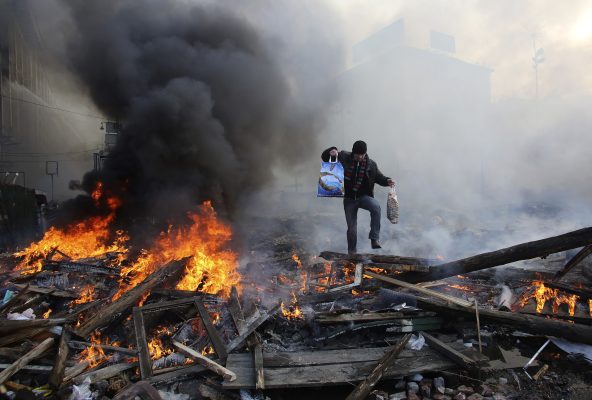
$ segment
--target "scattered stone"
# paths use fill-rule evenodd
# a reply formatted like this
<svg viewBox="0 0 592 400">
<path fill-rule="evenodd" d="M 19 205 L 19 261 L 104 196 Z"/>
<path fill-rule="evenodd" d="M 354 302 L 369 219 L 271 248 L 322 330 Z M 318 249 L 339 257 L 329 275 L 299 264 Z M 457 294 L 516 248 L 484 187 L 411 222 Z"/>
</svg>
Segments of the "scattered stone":
<svg viewBox="0 0 592 400">
<path fill-rule="evenodd" d="M 496 394 L 493 394 L 492 398 L 495 400 L 506 400 L 506 397 L 503 395 L 498 393 L 494 393 Z"/>
<path fill-rule="evenodd" d="M 449 396 L 437 393 L 433 395 L 432 399 L 435 400 L 451 400 L 451 397 Z"/>
<path fill-rule="evenodd" d="M 470 386 L 469 386 L 462 385 L 457 388 L 458 391 L 463 393 L 466 395 L 470 395 L 474 393 L 474 389 Z"/>
<path fill-rule="evenodd" d="M 436 391 L 437 392 L 441 394 L 445 394 L 445 381 L 443 377 L 437 377 L 433 379 L 433 384 Z"/>
<path fill-rule="evenodd" d="M 450 388 L 445 388 L 444 394 L 445 393 L 447 395 L 454 395 L 456 391 L 454 389 Z"/>
<path fill-rule="evenodd" d="M 479 387 L 479 392 L 482 396 L 487 397 L 489 397 L 493 395 L 493 391 L 488 385 L 482 384 Z"/>
<path fill-rule="evenodd" d="M 415 374 L 408 379 L 411 381 L 416 382 L 420 382 L 423 378 L 424 377 L 420 374 Z"/>
<path fill-rule="evenodd" d="M 467 400 L 481 400 L 485 398 L 481 395 L 477 393 L 474 393 L 467 397 Z"/>
<path fill-rule="evenodd" d="M 499 377 L 498 381 L 500 385 L 506 385 L 508 383 L 508 379 L 504 377 Z"/>
<path fill-rule="evenodd" d="M 415 382 L 408 382 L 407 385 L 407 390 L 410 392 L 417 393 L 419 390 L 419 385 Z"/>
<path fill-rule="evenodd" d="M 403 400 L 407 398 L 407 396 L 406 392 L 399 392 L 390 395 L 389 400 Z"/>
<path fill-rule="evenodd" d="M 454 400 L 466 400 L 466 395 L 464 393 L 460 392 L 461 393 L 456 394 L 454 398 Z"/>
<path fill-rule="evenodd" d="M 373 390 L 368 397 L 369 399 L 376 400 L 388 400 L 389 398 L 388 392 L 387 394 L 386 392 L 379 390 Z"/>
<path fill-rule="evenodd" d="M 420 382 L 420 394 L 425 398 L 430 398 L 431 396 L 431 381 L 428 383 L 423 383 L 423 380 L 421 384 Z"/>
</svg>

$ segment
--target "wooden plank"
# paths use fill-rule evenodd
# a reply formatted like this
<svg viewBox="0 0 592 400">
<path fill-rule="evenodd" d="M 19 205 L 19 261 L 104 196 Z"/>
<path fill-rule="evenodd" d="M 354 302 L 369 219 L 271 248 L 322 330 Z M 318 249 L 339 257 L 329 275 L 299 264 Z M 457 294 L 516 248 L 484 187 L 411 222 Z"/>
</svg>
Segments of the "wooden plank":
<svg viewBox="0 0 592 400">
<path fill-rule="evenodd" d="M 78 294 L 73 292 L 57 290 L 52 288 L 46 288 L 30 285 L 11 283 L 10 282 L 9 287 L 15 287 L 13 288 L 23 289 L 28 286 L 28 291 L 30 292 L 49 295 L 56 297 L 71 299 L 78 298 Z"/>
<path fill-rule="evenodd" d="M 152 361 L 149 353 L 145 330 L 143 314 L 139 307 L 133 307 L 133 313 L 134 329 L 135 333 L 137 349 L 139 359 L 140 371 L 142 379 L 146 379 L 152 377 Z"/>
<path fill-rule="evenodd" d="M 264 368 L 262 348 L 261 344 L 256 344 L 253 349 L 254 357 L 254 365 L 256 377 L 256 383 L 255 387 L 259 390 L 264 390 L 265 388 Z"/>
<path fill-rule="evenodd" d="M 225 379 L 232 381 L 236 380 L 236 374 L 230 370 L 221 365 L 214 361 L 202 355 L 198 352 L 183 344 L 175 340 L 171 341 L 175 347 L 195 361 L 199 364 L 203 366 L 221 376 Z"/>
<path fill-rule="evenodd" d="M 367 313 L 346 313 L 335 315 L 316 315 L 315 319 L 318 323 L 323 324 L 372 321 L 400 319 L 412 319 L 424 317 L 431 317 L 436 315 L 436 313 L 428 313 L 406 314 L 399 312 L 369 312 Z"/>
<path fill-rule="evenodd" d="M 59 388 L 63 380 L 65 371 L 66 363 L 68 358 L 69 352 L 68 342 L 70 338 L 70 331 L 67 327 L 63 327 L 58 346 L 58 349 L 55 362 L 48 381 L 51 387 L 55 388 Z"/>
<path fill-rule="evenodd" d="M 376 360 L 367 362 L 331 364 L 280 368 L 270 368 L 266 365 L 265 374 L 265 385 L 267 389 L 298 387 L 308 387 L 344 384 L 350 382 L 360 381 L 366 378 L 376 366 Z M 443 358 L 433 351 L 421 351 L 417 356 L 405 358 L 400 360 L 385 371 L 384 378 L 391 378 L 429 371 L 454 370 L 455 364 L 451 361 Z M 223 382 L 223 388 L 230 389 L 254 388 L 256 380 L 254 365 L 246 366 L 236 366 L 230 363 L 231 353 L 227 362 L 227 367 L 231 368 L 237 375 L 237 380 L 233 382 Z"/>
<path fill-rule="evenodd" d="M 384 374 L 385 370 L 394 362 L 405 346 L 411 337 L 411 334 L 407 334 L 393 347 L 383 356 L 376 367 L 373 369 L 372 373 L 351 392 L 345 400 L 362 400 L 369 394 L 372 389 L 380 380 Z"/>
<path fill-rule="evenodd" d="M 204 366 L 200 365 L 189 365 L 180 367 L 173 371 L 155 375 L 147 379 L 147 382 L 154 385 L 161 384 L 168 384 L 176 382 L 189 377 L 193 375 L 200 374 L 208 370 Z"/>
<path fill-rule="evenodd" d="M 270 317 L 276 313 L 280 308 L 280 304 L 278 304 L 267 312 L 265 312 L 257 317 L 256 314 L 250 318 L 246 321 L 246 327 L 243 333 L 238 336 L 231 341 L 227 346 L 227 352 L 229 353 L 241 345 L 243 341 L 261 325 Z"/>
<path fill-rule="evenodd" d="M 54 343 L 54 339 L 50 337 L 46 339 L 8 367 L 4 371 L 0 372 L 0 384 L 4 383 L 5 381 L 25 366 L 31 361 L 40 356 L 46 351 L 51 348 Z"/>
<path fill-rule="evenodd" d="M 487 309 L 479 309 L 480 318 L 487 320 L 509 325 L 514 329 L 520 329 L 529 332 L 540 335 L 560 337 L 571 341 L 588 344 L 592 344 L 592 326 L 572 323 L 525 314 Z M 445 303 L 433 299 L 418 297 L 418 301 L 441 310 L 448 311 L 457 314 L 461 312 L 467 315 L 474 316 L 474 308 L 470 307 L 464 307 L 451 303 Z"/>
<path fill-rule="evenodd" d="M 181 308 L 194 305 L 194 301 L 201 298 L 201 296 L 193 296 L 195 297 L 179 299 L 175 300 L 163 301 L 147 305 L 141 307 L 143 313 L 148 313 L 164 311 L 170 310 L 176 308 Z"/>
<path fill-rule="evenodd" d="M 75 384 L 80 385 L 88 378 L 90 379 L 90 383 L 94 383 L 99 381 L 108 379 L 117 375 L 124 371 L 137 367 L 139 363 L 135 362 L 133 363 L 121 363 L 112 365 L 82 374 L 72 379 Z"/>
<path fill-rule="evenodd" d="M 116 352 L 132 356 L 137 356 L 137 351 L 132 349 L 106 345 L 96 344 L 88 342 L 80 341 L 76 341 L 70 340 L 67 345 L 71 348 L 79 350 L 83 350 L 88 347 L 92 346 L 99 347 L 105 351 Z"/>
<path fill-rule="evenodd" d="M 420 272 L 422 273 L 429 272 L 429 265 L 400 264 L 378 263 L 364 263 L 364 268 L 378 268 L 390 271 L 411 272 Z"/>
<path fill-rule="evenodd" d="M 38 328 L 34 329 L 23 330 L 7 335 L 0 336 L 0 346 L 5 346 L 13 343 L 17 343 L 22 341 L 22 340 L 34 337 L 42 333 L 47 331 L 47 328 Z"/>
<path fill-rule="evenodd" d="M 555 274 L 554 279 L 555 281 L 559 281 L 561 279 L 570 271 L 574 268 L 582 261 L 592 253 L 592 244 L 590 244 L 581 249 L 577 254 L 570 259 L 562 269 Z"/>
<path fill-rule="evenodd" d="M 435 259 L 420 258 L 391 255 L 369 254 L 361 254 L 361 253 L 349 255 L 344 253 L 340 253 L 328 251 L 322 251 L 319 256 L 329 261 L 346 260 L 355 263 L 365 263 L 369 262 L 393 264 L 416 265 L 434 265 L 438 261 Z"/>
<path fill-rule="evenodd" d="M 435 350 L 446 357 L 450 359 L 454 362 L 461 367 L 466 369 L 470 369 L 474 367 L 476 362 L 472 359 L 459 352 L 451 347 L 445 343 L 439 340 L 426 332 L 422 332 L 422 334 L 425 339 L 427 344 Z"/>
<path fill-rule="evenodd" d="M 337 364 L 341 363 L 348 364 L 376 361 L 380 360 L 388 349 L 388 347 L 378 347 L 374 348 L 360 348 L 318 351 L 263 353 L 263 363 L 266 368 L 274 368 Z M 239 366 L 244 367 L 253 365 L 253 357 L 247 353 L 231 353 L 227 360 L 227 365 Z M 399 356 L 400 359 L 417 357 L 419 354 L 430 353 L 431 349 L 425 348 L 420 351 L 408 350 L 403 350 Z"/>
<path fill-rule="evenodd" d="M 68 321 L 64 318 L 56 318 L 52 319 L 44 319 L 22 320 L 3 320 L 0 326 L 0 333 L 4 334 L 4 333 L 26 329 L 45 327 L 53 326 L 62 324 Z"/>
<path fill-rule="evenodd" d="M 456 297 L 451 296 L 416 285 L 406 282 L 382 275 L 367 271 L 365 271 L 364 274 L 373 278 L 377 279 L 399 286 L 414 290 L 414 291 L 434 297 L 445 301 L 451 303 L 456 304 L 463 307 L 472 307 L 473 303 Z"/>
<path fill-rule="evenodd" d="M 226 348 L 226 347 L 213 324 L 210 316 L 203 303 L 200 299 L 195 299 L 194 303 L 202 320 L 207 333 L 210 340 L 219 359 L 224 360 L 226 359 L 228 354 Z"/>
<path fill-rule="evenodd" d="M 173 278 L 181 274 L 184 266 L 188 259 L 186 258 L 181 260 L 172 262 L 156 271 L 149 276 L 141 283 L 122 295 L 120 298 L 101 309 L 81 327 L 75 333 L 82 337 L 86 338 L 96 329 L 104 326 L 137 303 L 144 294 L 157 286 L 172 276 Z"/>
</svg>

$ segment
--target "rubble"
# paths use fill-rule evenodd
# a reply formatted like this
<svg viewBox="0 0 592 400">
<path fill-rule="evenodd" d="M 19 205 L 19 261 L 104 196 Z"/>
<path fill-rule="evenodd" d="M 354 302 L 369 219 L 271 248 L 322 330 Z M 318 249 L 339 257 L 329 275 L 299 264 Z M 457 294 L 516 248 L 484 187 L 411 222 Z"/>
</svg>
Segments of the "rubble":
<svg viewBox="0 0 592 400">
<path fill-rule="evenodd" d="M 18 391 L 47 392 L 64 399 L 72 392 L 79 398 L 173 398 L 183 391 L 192 393 L 187 398 L 245 398 L 251 390 L 268 391 L 341 385 L 348 399 L 380 398 L 389 399 L 508 399 L 537 385 L 561 387 L 555 359 L 568 355 L 551 341 L 558 338 L 586 345 L 592 344 L 591 291 L 564 279 L 589 253 L 587 246 L 553 273 L 506 268 L 504 281 L 512 296 L 500 308 L 497 298 L 503 290 L 485 269 L 527 256 L 545 256 L 549 253 L 591 243 L 588 229 L 443 264 L 434 258 L 361 254 L 353 256 L 325 251 L 318 256 L 295 253 L 280 241 L 281 249 L 244 266 L 238 288 L 233 283 L 227 290 L 214 293 L 176 288 L 190 258 L 182 257 L 161 265 L 120 295 L 114 297 L 125 262 L 115 263 L 114 253 L 81 259 L 67 257 L 57 248 L 36 260 L 40 266 L 33 274 L 10 269 L 20 261 L 19 256 L 5 257 L 4 298 L 0 305 L 0 382 L 12 396 Z M 261 281 L 253 280 L 252 268 L 258 268 Z M 196 385 L 183 385 L 189 379 Z"/>
</svg>

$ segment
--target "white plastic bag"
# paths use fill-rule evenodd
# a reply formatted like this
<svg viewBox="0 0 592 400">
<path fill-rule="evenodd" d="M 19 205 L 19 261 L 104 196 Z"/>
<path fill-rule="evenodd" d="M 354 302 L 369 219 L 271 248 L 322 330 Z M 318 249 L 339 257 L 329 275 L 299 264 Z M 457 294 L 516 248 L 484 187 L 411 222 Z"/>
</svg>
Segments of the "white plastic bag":
<svg viewBox="0 0 592 400">
<path fill-rule="evenodd" d="M 387 200 L 387 212 L 386 210 L 388 220 L 393 224 L 397 224 L 399 219 L 399 204 L 394 185 L 389 192 Z"/>
<path fill-rule="evenodd" d="M 425 339 L 421 333 L 417 333 L 417 335 L 412 335 L 405 347 L 412 350 L 421 350 L 425 344 Z"/>
</svg>

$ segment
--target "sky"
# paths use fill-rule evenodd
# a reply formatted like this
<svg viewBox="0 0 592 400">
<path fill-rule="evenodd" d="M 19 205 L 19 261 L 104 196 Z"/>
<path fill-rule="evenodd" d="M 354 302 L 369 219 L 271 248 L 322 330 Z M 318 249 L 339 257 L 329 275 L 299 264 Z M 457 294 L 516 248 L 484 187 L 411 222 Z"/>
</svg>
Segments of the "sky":
<svg viewBox="0 0 592 400">
<path fill-rule="evenodd" d="M 557 1 L 549 0 L 492 0 L 417 0 L 411 1 L 369 0 L 328 0 L 332 7 L 340 14 L 346 28 L 342 33 L 346 41 L 351 44 L 358 42 L 379 29 L 400 18 L 405 18 L 407 36 L 413 46 L 428 48 L 429 32 L 431 29 L 455 36 L 458 58 L 494 69 L 492 77 L 492 95 L 494 100 L 509 97 L 527 98 L 534 94 L 534 73 L 531 59 L 533 55 L 533 37 L 537 48 L 544 48 L 547 60 L 539 67 L 540 95 L 566 96 L 592 93 L 592 74 L 589 67 L 592 62 L 592 2 L 584 0 Z"/>
</svg>

